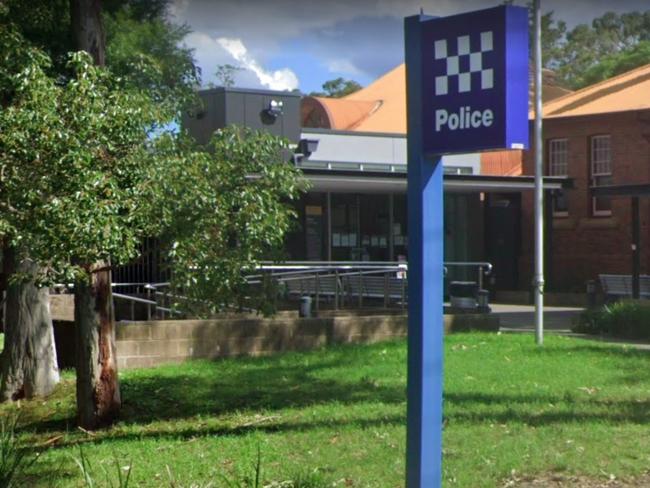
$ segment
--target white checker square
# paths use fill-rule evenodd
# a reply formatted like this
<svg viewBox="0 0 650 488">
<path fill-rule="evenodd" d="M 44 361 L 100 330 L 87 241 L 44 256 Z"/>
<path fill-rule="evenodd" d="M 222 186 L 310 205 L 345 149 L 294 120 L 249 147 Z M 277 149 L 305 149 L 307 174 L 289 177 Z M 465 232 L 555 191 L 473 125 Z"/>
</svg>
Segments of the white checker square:
<svg viewBox="0 0 650 488">
<path fill-rule="evenodd" d="M 493 75 L 493 69 L 486 69 L 481 72 L 481 88 L 484 89 L 489 89 L 493 88 L 494 84 Z"/>
<path fill-rule="evenodd" d="M 439 40 L 435 41 L 434 46 L 435 59 L 443 59 L 447 57 L 447 41 L 443 39 L 444 40 Z"/>
<path fill-rule="evenodd" d="M 439 76 L 435 78 L 435 89 L 436 95 L 444 95 L 448 94 L 448 77 L 446 76 Z"/>
<path fill-rule="evenodd" d="M 460 36 L 457 41 L 458 43 L 458 55 L 465 55 L 470 54 L 470 39 L 469 35 L 465 35 L 467 36 Z"/>
<path fill-rule="evenodd" d="M 479 53 L 471 53 L 470 56 L 470 71 L 473 72 L 477 72 L 482 70 L 482 53 L 478 52 Z"/>
<path fill-rule="evenodd" d="M 467 72 L 465 73 L 461 73 L 458 78 L 458 88 L 460 93 L 468 92 L 471 91 L 471 73 Z"/>
<path fill-rule="evenodd" d="M 493 48 L 493 35 L 492 31 L 488 31 L 486 32 L 482 32 L 481 35 L 481 52 L 491 51 Z"/>
<path fill-rule="evenodd" d="M 447 70 L 446 74 L 449 75 L 455 75 L 459 74 L 459 57 L 457 56 L 450 56 L 452 57 L 447 58 Z"/>
</svg>

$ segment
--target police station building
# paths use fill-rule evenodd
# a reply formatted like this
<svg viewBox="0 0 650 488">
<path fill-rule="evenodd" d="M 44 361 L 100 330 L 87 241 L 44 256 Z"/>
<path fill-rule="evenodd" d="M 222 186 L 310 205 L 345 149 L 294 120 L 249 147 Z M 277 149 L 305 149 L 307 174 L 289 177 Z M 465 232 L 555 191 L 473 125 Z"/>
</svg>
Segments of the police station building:
<svg viewBox="0 0 650 488">
<path fill-rule="evenodd" d="M 400 65 L 362 90 L 340 99 L 303 96 L 294 93 L 234 88 L 218 88 L 201 91 L 205 110 L 184 120 L 184 125 L 200 142 L 205 141 L 214 130 L 229 124 L 244 125 L 286 137 L 297 145 L 292 163 L 300 167 L 312 186 L 298 203 L 299 225 L 286 239 L 286 259 L 296 261 L 405 261 L 408 255 L 408 230 L 406 185 L 406 94 L 404 65 Z M 510 290 L 520 288 L 521 220 L 522 195 L 533 191 L 533 176 L 522 176 L 522 150 L 517 148 L 508 151 L 476 152 L 444 156 L 444 226 L 445 262 L 491 262 L 494 267 L 491 285 L 496 289 Z M 445 79 L 435 79 L 435 91 L 441 95 L 457 90 L 490 91 L 494 73 L 487 67 L 492 38 L 481 34 L 477 39 L 461 39 L 436 44 L 436 57 L 449 68 Z M 462 144 L 467 144 L 466 128 L 492 125 L 494 116 L 484 97 L 477 97 L 477 103 L 461 106 L 456 111 L 438 110 L 433 129 Z M 557 177 L 544 180 L 549 196 L 567 185 L 567 178 Z M 449 279 L 475 277 L 475 270 L 450 269 Z"/>
</svg>

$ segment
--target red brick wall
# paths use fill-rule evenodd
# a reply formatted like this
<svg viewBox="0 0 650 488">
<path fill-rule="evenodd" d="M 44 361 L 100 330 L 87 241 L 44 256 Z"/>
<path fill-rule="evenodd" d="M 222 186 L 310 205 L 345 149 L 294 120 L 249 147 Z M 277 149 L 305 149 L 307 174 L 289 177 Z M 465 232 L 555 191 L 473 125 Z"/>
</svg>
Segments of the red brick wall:
<svg viewBox="0 0 650 488">
<path fill-rule="evenodd" d="M 650 183 L 650 112 L 623 112 L 587 117 L 571 117 L 544 120 L 545 164 L 547 160 L 546 150 L 549 139 L 568 138 L 568 176 L 573 179 L 575 188 L 567 191 L 569 214 L 566 218 L 554 217 L 552 236 L 552 267 L 550 289 L 565 291 L 584 291 L 585 280 L 596 279 L 599 273 L 631 274 L 631 204 L 629 198 L 616 198 L 612 200 L 612 217 L 593 217 L 591 210 L 591 199 L 589 188 L 590 136 L 602 134 L 611 134 L 613 184 Z M 534 216 L 532 191 L 522 195 L 522 254 L 520 260 L 520 287 L 525 288 L 530 286 L 532 276 L 534 245 L 533 228 Z M 650 274 L 650 197 L 640 199 L 641 235 L 641 272 Z M 534 175 L 534 147 L 524 153 L 523 174 Z"/>
</svg>

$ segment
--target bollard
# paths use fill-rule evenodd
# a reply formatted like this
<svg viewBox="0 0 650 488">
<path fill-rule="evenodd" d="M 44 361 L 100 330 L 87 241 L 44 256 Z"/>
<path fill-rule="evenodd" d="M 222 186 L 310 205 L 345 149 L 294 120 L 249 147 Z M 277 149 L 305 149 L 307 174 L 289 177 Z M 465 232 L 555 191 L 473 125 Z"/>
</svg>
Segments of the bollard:
<svg viewBox="0 0 650 488">
<path fill-rule="evenodd" d="M 310 296 L 302 296 L 300 300 L 299 316 L 303 318 L 310 318 L 311 316 L 311 312 L 312 300 Z"/>
</svg>

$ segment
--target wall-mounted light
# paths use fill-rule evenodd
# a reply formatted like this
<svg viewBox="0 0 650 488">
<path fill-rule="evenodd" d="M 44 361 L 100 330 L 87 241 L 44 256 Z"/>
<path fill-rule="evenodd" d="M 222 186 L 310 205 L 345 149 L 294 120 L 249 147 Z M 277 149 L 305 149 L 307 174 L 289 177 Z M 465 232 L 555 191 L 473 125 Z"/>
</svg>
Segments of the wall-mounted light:
<svg viewBox="0 0 650 488">
<path fill-rule="evenodd" d="M 271 99 L 268 106 L 265 111 L 267 115 L 275 119 L 279 116 L 283 115 L 283 101 L 279 100 Z"/>
<path fill-rule="evenodd" d="M 301 139 L 298 144 L 298 153 L 303 154 L 307 159 L 314 152 L 317 150 L 319 143 L 319 139 Z"/>
</svg>

